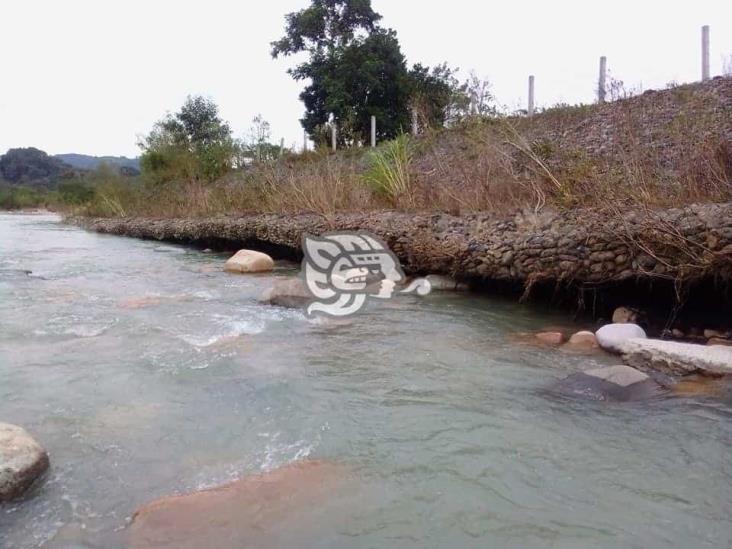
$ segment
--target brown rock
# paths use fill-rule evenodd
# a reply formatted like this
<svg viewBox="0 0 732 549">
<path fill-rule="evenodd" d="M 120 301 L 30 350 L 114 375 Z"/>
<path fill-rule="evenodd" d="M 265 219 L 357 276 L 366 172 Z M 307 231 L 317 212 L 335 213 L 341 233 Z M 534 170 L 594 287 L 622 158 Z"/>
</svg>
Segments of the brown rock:
<svg viewBox="0 0 732 549">
<path fill-rule="evenodd" d="M 707 345 L 712 346 L 716 345 L 725 346 L 732 346 L 732 340 L 726 339 L 727 338 L 712 337 L 707 341 Z"/>
<path fill-rule="evenodd" d="M 612 319 L 613 323 L 617 324 L 626 323 L 636 323 L 638 319 L 638 311 L 625 307 L 620 307 L 614 310 Z"/>
<path fill-rule="evenodd" d="M 326 461 L 309 460 L 287 465 L 272 471 L 250 476 L 220 487 L 178 496 L 165 497 L 143 506 L 134 514 L 129 533 L 130 548 L 135 549 L 149 549 L 163 547 L 182 549 L 245 547 L 274 547 L 279 545 L 277 536 L 285 528 L 290 536 L 299 529 L 307 527 L 307 512 L 320 507 L 345 479 L 345 467 Z"/>
<path fill-rule="evenodd" d="M 594 349 L 600 347 L 594 334 L 594 333 L 587 331 L 581 331 L 572 335 L 567 343 L 568 348 L 569 347 L 580 349 Z"/>
</svg>

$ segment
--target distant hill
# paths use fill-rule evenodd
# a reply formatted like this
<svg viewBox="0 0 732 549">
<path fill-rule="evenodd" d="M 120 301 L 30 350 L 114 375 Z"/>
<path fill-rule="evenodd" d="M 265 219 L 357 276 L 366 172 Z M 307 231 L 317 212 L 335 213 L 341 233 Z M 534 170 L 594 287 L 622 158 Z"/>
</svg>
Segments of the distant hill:
<svg viewBox="0 0 732 549">
<path fill-rule="evenodd" d="M 75 168 L 85 170 L 93 170 L 102 163 L 113 166 L 129 168 L 139 172 L 140 167 L 138 158 L 130 158 L 122 156 L 118 157 L 110 156 L 101 156 L 101 157 L 72 153 L 62 154 L 54 155 L 54 157 Z"/>
<path fill-rule="evenodd" d="M 4 155 L 0 156 L 0 179 L 11 184 L 44 187 L 54 186 L 60 178 L 73 176 L 75 169 L 58 158 L 55 158 L 36 148 L 23 148 L 9 149 Z"/>
</svg>

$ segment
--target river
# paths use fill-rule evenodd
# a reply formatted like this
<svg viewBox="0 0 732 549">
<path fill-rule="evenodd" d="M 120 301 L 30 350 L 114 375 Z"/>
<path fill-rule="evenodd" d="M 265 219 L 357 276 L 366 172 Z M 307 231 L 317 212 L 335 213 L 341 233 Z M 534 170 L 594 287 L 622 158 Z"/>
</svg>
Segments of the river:
<svg viewBox="0 0 732 549">
<path fill-rule="evenodd" d="M 256 300 L 270 284 L 272 275 L 230 275 L 220 269 L 227 256 L 169 244 L 91 233 L 61 223 L 55 215 L 0 214 L 0 421 L 24 426 L 50 452 L 51 470 L 24 499 L 0 506 L 0 547 L 123 547 L 131 515 L 138 507 L 158 497 L 206 488 L 303 459 L 329 460 L 348 467 L 359 494 L 326 504 L 300 547 L 724 547 L 732 543 L 732 401 L 706 398 L 663 398 L 641 403 L 588 402 L 556 397 L 545 389 L 575 371 L 617 362 L 603 355 L 581 355 L 523 344 L 516 335 L 567 322 L 564 315 L 502 299 L 448 292 L 396 298 L 342 323 L 311 322 L 300 311 L 264 306 Z M 296 276 L 296 265 L 278 263 L 276 275 Z"/>
</svg>

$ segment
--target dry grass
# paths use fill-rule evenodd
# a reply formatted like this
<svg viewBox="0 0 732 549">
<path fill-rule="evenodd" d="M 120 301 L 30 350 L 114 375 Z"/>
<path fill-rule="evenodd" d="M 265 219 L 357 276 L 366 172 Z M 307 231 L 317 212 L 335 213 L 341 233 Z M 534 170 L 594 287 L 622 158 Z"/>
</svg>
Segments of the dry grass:
<svg viewBox="0 0 732 549">
<path fill-rule="evenodd" d="M 732 144 L 729 140 L 729 110 L 704 88 L 682 86 L 601 106 L 558 107 L 528 118 L 472 118 L 451 129 L 428 133 L 413 141 L 405 137 L 372 150 L 358 149 L 331 154 L 326 151 L 286 156 L 278 162 L 253 165 L 213 185 L 193 182 L 150 187 L 140 184 L 136 189 L 100 186 L 97 199 L 85 210 L 88 215 L 121 216 L 193 217 L 261 212 L 314 212 L 327 218 L 339 211 L 365 211 L 387 208 L 409 211 L 445 211 L 457 214 L 476 211 L 508 212 L 519 208 L 539 210 L 547 205 L 563 208 L 585 207 L 616 208 L 635 206 L 652 209 L 701 202 L 732 201 Z"/>
</svg>

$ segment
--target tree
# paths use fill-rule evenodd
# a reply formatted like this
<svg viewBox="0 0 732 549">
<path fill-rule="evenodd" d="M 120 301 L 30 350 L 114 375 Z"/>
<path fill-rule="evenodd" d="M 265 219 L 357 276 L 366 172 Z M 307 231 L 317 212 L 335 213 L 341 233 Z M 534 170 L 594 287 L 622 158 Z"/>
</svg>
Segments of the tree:
<svg viewBox="0 0 732 549">
<path fill-rule="evenodd" d="M 377 138 L 381 140 L 393 138 L 409 127 L 411 106 L 416 106 L 423 112 L 423 124 L 442 125 L 449 117 L 449 110 L 455 99 L 458 86 L 453 70 L 443 64 L 433 69 L 417 65 L 409 71 L 394 30 L 379 27 L 381 16 L 372 9 L 370 0 L 312 0 L 310 7 L 286 16 L 285 36 L 272 44 L 272 57 L 285 56 L 306 52 L 308 60 L 287 71 L 297 80 L 308 82 L 300 96 L 305 106 L 305 115 L 300 121 L 312 140 L 322 143 L 328 140 L 328 124 L 331 113 L 338 128 L 339 144 L 357 144 L 365 142 L 370 132 L 370 116 L 377 117 Z"/>
<path fill-rule="evenodd" d="M 455 75 L 458 70 L 449 67 L 446 63 L 436 66 L 431 69 L 418 63 L 414 65 L 410 72 L 411 98 L 412 107 L 417 109 L 420 116 L 420 121 L 423 126 L 440 127 L 459 118 L 460 107 L 466 104 L 467 100 Z"/>
<path fill-rule="evenodd" d="M 189 96 L 179 112 L 173 115 L 168 115 L 156 123 L 152 131 L 139 144 L 143 151 L 140 162 L 143 174 L 149 179 L 155 182 L 164 182 L 178 179 L 212 181 L 229 172 L 233 167 L 237 146 L 232 137 L 229 125 L 219 117 L 217 105 L 212 101 L 199 96 Z"/>
<path fill-rule="evenodd" d="M 272 43 L 272 57 L 307 52 L 310 58 L 289 71 L 296 80 L 310 81 L 300 96 L 307 110 L 301 122 L 310 137 L 317 142 L 327 139 L 326 126 L 332 113 L 338 126 L 339 141 L 343 144 L 363 142 L 370 131 L 370 117 L 377 116 L 378 138 L 385 139 L 395 137 L 408 123 L 408 101 L 409 97 L 408 74 L 395 32 L 378 26 L 381 16 L 372 10 L 370 0 L 313 0 L 310 7 L 286 16 L 286 33 L 282 39 Z"/>
<path fill-rule="evenodd" d="M 406 64 L 394 32 L 380 29 L 367 36 L 358 38 L 336 56 L 316 57 L 308 66 L 308 76 L 311 81 L 300 95 L 306 109 L 302 122 L 304 128 L 316 142 L 321 135 L 330 113 L 334 115 L 338 128 L 339 143 L 344 144 L 364 143 L 370 133 L 371 115 L 377 118 L 377 138 L 382 139 L 391 139 L 408 128 L 409 118 L 408 106 L 410 89 Z"/>
</svg>

